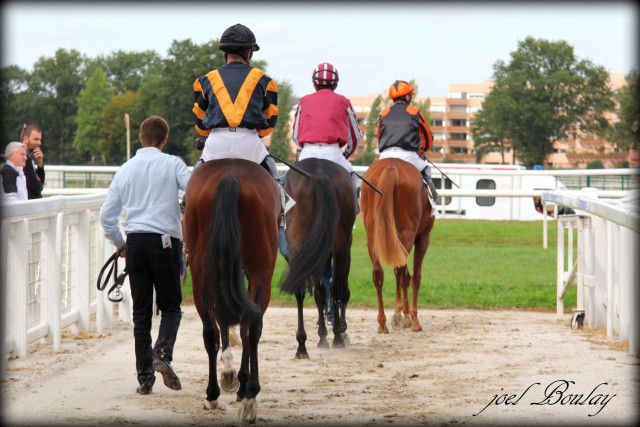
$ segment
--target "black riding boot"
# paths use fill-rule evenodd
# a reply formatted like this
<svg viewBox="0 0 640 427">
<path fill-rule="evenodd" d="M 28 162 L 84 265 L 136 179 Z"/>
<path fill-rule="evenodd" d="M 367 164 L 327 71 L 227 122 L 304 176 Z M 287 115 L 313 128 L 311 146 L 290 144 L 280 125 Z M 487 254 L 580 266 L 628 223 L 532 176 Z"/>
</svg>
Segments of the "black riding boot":
<svg viewBox="0 0 640 427">
<path fill-rule="evenodd" d="M 350 174 L 355 201 L 356 213 L 357 216 L 361 211 L 358 200 L 358 177 L 355 172 L 351 172 Z"/>
<path fill-rule="evenodd" d="M 431 195 L 434 201 L 437 199 L 438 195 L 434 184 L 431 178 L 431 174 L 430 167 L 426 166 L 422 171 L 421 173 L 427 186 L 431 193 Z"/>
<path fill-rule="evenodd" d="M 272 157 L 268 156 L 264 157 L 266 158 L 259 164 L 263 167 L 272 175 L 278 184 L 282 185 L 279 174 L 278 173 L 276 164 Z"/>
</svg>

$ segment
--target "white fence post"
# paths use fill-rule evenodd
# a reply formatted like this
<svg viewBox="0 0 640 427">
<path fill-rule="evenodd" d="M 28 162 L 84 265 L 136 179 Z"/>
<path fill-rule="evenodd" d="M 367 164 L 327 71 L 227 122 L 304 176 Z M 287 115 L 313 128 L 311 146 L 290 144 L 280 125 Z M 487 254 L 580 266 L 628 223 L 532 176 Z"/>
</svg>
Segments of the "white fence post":
<svg viewBox="0 0 640 427">
<path fill-rule="evenodd" d="M 25 218 L 13 225 L 13 236 L 23 236 L 20 238 L 15 238 L 11 239 L 8 254 L 11 260 L 12 284 L 7 281 L 7 285 L 11 288 L 11 329 L 14 342 L 14 352 L 20 357 L 26 357 L 27 337 L 28 303 L 28 256 L 29 220 Z"/>
<path fill-rule="evenodd" d="M 79 314 L 79 319 L 77 323 L 77 329 L 82 332 L 88 331 L 90 320 L 90 299 L 89 286 L 85 285 L 89 283 L 90 249 L 90 210 L 88 209 L 79 214 L 79 220 L 76 226 L 77 250 L 76 254 L 77 264 L 77 307 Z"/>
<path fill-rule="evenodd" d="M 46 276 L 44 289 L 46 293 L 47 306 L 47 312 L 46 319 L 49 326 L 49 332 L 46 338 L 46 342 L 52 343 L 55 351 L 59 350 L 61 345 L 61 301 L 62 249 L 62 240 L 64 217 L 64 213 L 60 212 L 50 218 L 48 230 L 46 234 L 47 247 L 46 252 Z"/>
</svg>

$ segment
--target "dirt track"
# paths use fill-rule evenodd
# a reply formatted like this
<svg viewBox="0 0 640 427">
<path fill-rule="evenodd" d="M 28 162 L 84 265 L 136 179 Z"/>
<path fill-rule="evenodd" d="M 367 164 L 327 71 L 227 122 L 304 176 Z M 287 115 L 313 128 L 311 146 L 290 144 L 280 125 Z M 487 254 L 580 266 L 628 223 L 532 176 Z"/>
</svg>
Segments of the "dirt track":
<svg viewBox="0 0 640 427">
<path fill-rule="evenodd" d="M 345 349 L 318 349 L 314 310 L 305 310 L 310 360 L 295 360 L 296 317 L 294 308 L 270 307 L 266 313 L 259 355 L 262 392 L 258 395 L 258 425 L 412 424 L 551 424 L 631 424 L 639 420 L 638 359 L 629 355 L 624 346 L 607 344 L 601 333 L 569 329 L 569 317 L 558 322 L 552 312 L 420 310 L 419 315 L 424 330 L 418 333 L 402 330 L 377 335 L 376 310 L 347 309 L 350 346 Z M 54 354 L 51 346 L 31 345 L 29 357 L 7 361 L 6 379 L 2 383 L 2 419 L 4 425 L 28 424 L 172 425 L 237 424 L 237 405 L 234 394 L 223 393 L 220 399 L 225 408 L 212 412 L 201 409 L 207 378 L 207 362 L 201 334 L 202 327 L 193 305 L 183 305 L 184 315 L 175 349 L 173 365 L 182 381 L 182 391 L 168 390 L 159 376 L 151 396 L 138 396 L 131 326 L 119 322 L 108 335 L 65 335 L 61 351 Z M 233 347 L 235 368 L 239 368 L 240 348 Z M 486 407 L 496 396 L 501 404 Z M 154 318 L 154 337 L 159 319 Z M 552 395 L 545 402 L 545 392 Z M 507 399 L 502 394 L 517 396 Z"/>
</svg>

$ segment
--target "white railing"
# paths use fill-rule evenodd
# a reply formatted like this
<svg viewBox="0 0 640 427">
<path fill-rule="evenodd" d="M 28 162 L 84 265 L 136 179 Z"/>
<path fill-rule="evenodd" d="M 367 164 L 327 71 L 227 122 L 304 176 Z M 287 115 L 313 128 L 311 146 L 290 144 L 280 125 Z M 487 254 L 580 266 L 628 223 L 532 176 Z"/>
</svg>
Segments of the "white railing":
<svg viewBox="0 0 640 427">
<path fill-rule="evenodd" d="M 584 319 L 591 329 L 606 326 L 607 338 L 612 339 L 615 332 L 622 341 L 628 341 L 630 354 L 638 354 L 640 350 L 638 338 L 640 319 L 638 312 L 638 256 L 640 252 L 640 215 L 637 210 L 639 195 L 637 190 L 626 198 L 618 201 L 604 201 L 598 199 L 598 192 L 593 189 L 586 189 L 582 192 L 564 191 L 545 192 L 542 196 L 543 205 L 553 204 L 571 207 L 578 214 L 558 218 L 557 289 L 557 316 L 562 318 L 566 289 L 575 282 L 577 288 L 577 307 L 574 313 L 584 313 Z M 576 260 L 574 265 L 574 249 L 573 240 L 574 230 L 577 230 Z M 568 232 L 567 261 L 565 268 L 565 231 Z"/>
<path fill-rule="evenodd" d="M 3 354 L 8 353 L 22 357 L 27 356 L 27 345 L 39 340 L 53 345 L 54 350 L 60 349 L 62 329 L 70 328 L 73 333 L 88 331 L 92 324 L 92 317 L 95 313 L 95 328 L 98 333 L 111 326 L 116 312 L 121 320 L 129 321 L 131 310 L 130 293 L 127 279 L 122 289 L 125 299 L 117 305 L 108 300 L 105 292 L 98 291 L 96 284 L 100 269 L 115 249 L 105 238 L 97 217 L 107 192 L 103 190 L 100 194 L 77 196 L 55 196 L 37 200 L 9 203 L 2 206 L 1 232 L 2 238 L 1 280 L 4 284 L 0 297 L 4 304 Z"/>
</svg>

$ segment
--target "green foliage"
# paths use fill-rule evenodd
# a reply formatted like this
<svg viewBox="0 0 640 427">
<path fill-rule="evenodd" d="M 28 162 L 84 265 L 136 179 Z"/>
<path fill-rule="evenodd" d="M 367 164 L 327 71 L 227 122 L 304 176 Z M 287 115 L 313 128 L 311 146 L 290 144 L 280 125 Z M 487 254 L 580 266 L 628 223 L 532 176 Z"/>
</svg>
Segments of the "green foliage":
<svg viewBox="0 0 640 427">
<path fill-rule="evenodd" d="M 122 94 L 128 91 L 136 92 L 142 85 L 146 75 L 159 68 L 162 62 L 160 57 L 155 51 L 149 50 L 142 52 L 125 52 L 119 49 L 106 57 L 98 56 L 87 68 L 96 67 L 104 69 L 108 79 L 115 91 L 115 94 Z"/>
<path fill-rule="evenodd" d="M 603 66 L 597 66 L 586 60 L 577 60 L 573 48 L 565 41 L 554 42 L 528 37 L 524 41 L 518 42 L 518 49 L 511 53 L 511 61 L 507 64 L 499 60 L 494 66 L 495 90 L 501 92 L 495 102 L 506 104 L 499 108 L 506 113 L 506 117 L 499 119 L 509 124 L 505 137 L 510 138 L 512 145 L 520 154 L 520 159 L 528 166 L 544 163 L 546 156 L 552 152 L 552 144 L 554 140 L 563 138 L 571 126 L 579 123 L 582 130 L 589 132 L 604 132 L 609 124 L 603 114 L 613 108 L 612 93 L 608 86 L 608 73 Z M 501 128 L 500 124 L 492 125 L 489 131 Z M 492 115 L 488 115 L 485 119 L 492 120 Z M 480 136 L 485 134 L 486 129 L 481 131 Z"/>
<path fill-rule="evenodd" d="M 29 78 L 27 92 L 34 98 L 35 104 L 30 104 L 31 110 L 25 112 L 25 116 L 20 118 L 25 122 L 39 126 L 43 131 L 43 140 L 42 147 L 47 163 L 60 164 L 81 162 L 86 162 L 87 157 L 79 154 L 72 146 L 76 129 L 75 119 L 77 112 L 77 100 L 86 80 L 84 73 L 85 57 L 75 50 L 58 49 L 52 58 L 41 57 L 34 65 L 34 69 Z"/>
<path fill-rule="evenodd" d="M 627 84 L 616 94 L 616 98 L 620 106 L 618 113 L 619 122 L 615 123 L 608 135 L 609 139 L 617 144 L 618 148 L 625 149 L 633 148 L 637 149 L 640 148 L 640 98 L 639 71 L 634 69 L 626 76 Z"/>
<path fill-rule="evenodd" d="M 27 71 L 17 66 L 14 65 L 0 68 L 0 135 L 4 143 L 2 150 L 7 143 L 13 141 L 19 141 L 19 137 L 24 124 L 32 124 L 27 122 L 28 118 L 27 113 L 31 111 L 35 108 L 35 99 L 27 93 L 29 76 Z"/>
<path fill-rule="evenodd" d="M 100 128 L 103 111 L 110 102 L 114 95 L 114 91 L 110 86 L 104 71 L 100 68 L 96 68 L 87 82 L 86 88 L 83 90 L 78 98 L 78 113 L 75 119 L 77 129 L 73 143 L 73 147 L 81 154 L 89 153 L 93 159 L 100 151 L 98 147 L 98 142 L 100 139 Z"/>
<path fill-rule="evenodd" d="M 121 165 L 127 160 L 126 131 L 124 117 L 125 113 L 129 113 L 131 130 L 130 143 L 131 157 L 135 156 L 135 151 L 140 148 L 140 144 L 138 136 L 140 123 L 144 120 L 139 114 L 136 109 L 136 94 L 130 91 L 112 98 L 110 104 L 105 108 L 103 112 L 99 131 L 100 135 L 98 146 L 104 164 L 115 165 Z"/>
<path fill-rule="evenodd" d="M 604 165 L 602 161 L 598 159 L 591 161 L 587 164 L 586 168 L 589 169 L 604 169 Z"/>
<path fill-rule="evenodd" d="M 291 98 L 293 90 L 291 84 L 287 81 L 277 81 L 278 91 L 278 119 L 271 135 L 270 141 L 269 152 L 274 155 L 282 159 L 286 160 L 291 150 L 288 134 L 290 119 L 290 114 L 292 109 Z"/>
<path fill-rule="evenodd" d="M 476 160 L 479 164 L 483 156 L 489 152 L 495 149 L 499 150 L 502 156 L 502 163 L 505 163 L 504 157 L 505 153 L 511 146 L 510 142 L 507 136 L 512 125 L 509 121 L 509 112 L 513 107 L 513 100 L 509 98 L 503 87 L 494 87 L 484 100 L 482 105 L 482 109 L 475 115 L 471 124 L 470 129 L 474 142 L 474 146 L 476 150 Z"/>
<path fill-rule="evenodd" d="M 375 159 L 375 149 L 378 143 L 377 135 L 378 119 L 382 109 L 381 107 L 382 103 L 382 96 L 378 95 L 372 104 L 370 111 L 367 117 L 364 139 L 364 143 L 366 144 L 365 150 L 363 154 L 360 158 L 354 159 L 352 163 L 355 165 L 364 165 L 368 166 L 372 164 Z"/>
</svg>

